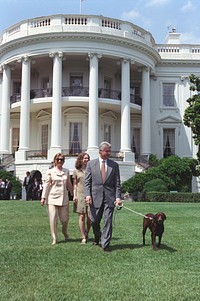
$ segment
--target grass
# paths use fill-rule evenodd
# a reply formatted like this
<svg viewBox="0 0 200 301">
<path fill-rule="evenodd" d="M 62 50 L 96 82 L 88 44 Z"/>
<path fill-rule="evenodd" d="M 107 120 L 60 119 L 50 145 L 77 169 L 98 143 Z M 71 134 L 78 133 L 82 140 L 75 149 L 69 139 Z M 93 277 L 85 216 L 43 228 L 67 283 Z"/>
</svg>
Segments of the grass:
<svg viewBox="0 0 200 301">
<path fill-rule="evenodd" d="M 78 224 L 78 216 L 72 212 L 72 206 L 70 202 L 69 241 L 64 243 L 59 225 L 59 244 L 51 247 L 51 241 L 48 218 L 46 208 L 40 206 L 39 202 L 13 201 L 0 201 L 0 208 L 0 301 L 62 301 L 66 300 L 97 301 L 149 301 L 159 299 L 167 301 L 199 301 L 200 278 L 199 265 L 200 252 L 199 235 L 199 225 L 200 215 L 199 204 L 153 203 L 125 203 L 126 207 L 143 214 L 150 212 L 155 213 L 162 210 L 167 216 L 161 248 L 156 251 L 152 251 L 150 232 L 147 231 L 146 238 L 147 246 L 142 247 L 142 217 L 129 211 L 124 208 L 120 211 L 116 210 L 114 217 L 113 237 L 111 247 L 112 253 L 103 253 L 101 248 L 92 246 L 92 233 L 90 233 L 90 240 L 87 245 L 81 245 Z"/>
</svg>

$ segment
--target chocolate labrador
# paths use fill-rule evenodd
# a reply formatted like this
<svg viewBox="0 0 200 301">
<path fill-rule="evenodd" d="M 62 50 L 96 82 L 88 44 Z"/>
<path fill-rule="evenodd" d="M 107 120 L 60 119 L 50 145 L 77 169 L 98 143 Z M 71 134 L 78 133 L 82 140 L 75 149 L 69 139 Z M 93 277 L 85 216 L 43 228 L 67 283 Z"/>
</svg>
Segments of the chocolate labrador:
<svg viewBox="0 0 200 301">
<path fill-rule="evenodd" d="M 146 214 L 143 221 L 143 229 L 142 233 L 143 237 L 143 245 L 145 245 L 145 236 L 147 228 L 149 228 L 151 232 L 151 236 L 152 242 L 153 250 L 156 250 L 156 236 L 160 237 L 159 238 L 157 247 L 160 247 L 162 236 L 164 232 L 164 221 L 166 220 L 166 216 L 163 212 L 159 212 L 155 215 L 151 213 Z"/>
</svg>

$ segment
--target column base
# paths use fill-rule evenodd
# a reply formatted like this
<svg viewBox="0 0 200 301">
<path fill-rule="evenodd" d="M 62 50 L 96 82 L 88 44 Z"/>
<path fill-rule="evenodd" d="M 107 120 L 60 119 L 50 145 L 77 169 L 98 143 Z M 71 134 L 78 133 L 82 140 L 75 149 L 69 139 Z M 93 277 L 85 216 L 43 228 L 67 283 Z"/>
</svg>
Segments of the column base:
<svg viewBox="0 0 200 301">
<path fill-rule="evenodd" d="M 27 160 L 27 158 L 26 153 L 28 149 L 26 150 L 19 150 L 15 152 L 15 160 L 16 164 L 18 162 L 24 161 L 23 162 Z"/>
<path fill-rule="evenodd" d="M 61 147 L 53 147 L 49 149 L 48 152 L 48 160 L 50 160 L 52 162 L 54 158 L 54 156 L 58 153 L 62 153 L 62 151 Z"/>
<path fill-rule="evenodd" d="M 119 156 L 123 157 L 123 162 L 134 162 L 135 160 L 135 153 L 134 153 L 131 151 L 120 150 Z"/>
<path fill-rule="evenodd" d="M 87 153 L 90 155 L 90 159 L 94 159 L 99 157 L 99 148 L 97 147 L 90 147 L 87 149 Z"/>
</svg>

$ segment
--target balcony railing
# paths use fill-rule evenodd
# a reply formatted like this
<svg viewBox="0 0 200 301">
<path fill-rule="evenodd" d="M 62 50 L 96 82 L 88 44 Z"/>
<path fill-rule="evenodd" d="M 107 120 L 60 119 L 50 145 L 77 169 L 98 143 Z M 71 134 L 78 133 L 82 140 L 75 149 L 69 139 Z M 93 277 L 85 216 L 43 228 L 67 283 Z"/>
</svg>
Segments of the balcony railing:
<svg viewBox="0 0 200 301">
<path fill-rule="evenodd" d="M 89 88 L 87 87 L 63 87 L 62 90 L 62 97 L 78 96 L 79 97 L 89 97 Z M 121 92 L 122 91 L 99 88 L 98 91 L 98 97 L 101 98 L 112 99 L 121 101 Z M 48 89 L 31 89 L 30 94 L 30 99 L 44 98 L 48 97 L 52 97 L 52 89 L 50 88 Z M 134 104 L 141 105 L 142 105 L 142 100 L 140 96 L 138 95 L 130 94 L 130 102 Z M 16 103 L 21 101 L 21 94 L 17 93 L 10 97 L 10 104 Z"/>
</svg>

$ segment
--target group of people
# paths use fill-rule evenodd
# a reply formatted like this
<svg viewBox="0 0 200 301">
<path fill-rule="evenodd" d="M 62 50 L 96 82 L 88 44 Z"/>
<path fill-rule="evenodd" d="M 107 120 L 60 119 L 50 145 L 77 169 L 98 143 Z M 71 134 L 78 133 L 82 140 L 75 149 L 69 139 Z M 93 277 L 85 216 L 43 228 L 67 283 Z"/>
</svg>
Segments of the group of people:
<svg viewBox="0 0 200 301">
<path fill-rule="evenodd" d="M 107 142 L 102 142 L 99 147 L 99 157 L 90 161 L 90 156 L 86 153 L 82 153 L 78 155 L 75 165 L 75 169 L 73 175 L 73 186 L 70 179 L 69 170 L 62 167 L 65 159 L 63 154 L 59 153 L 54 156 L 54 167 L 48 170 L 41 197 L 41 205 L 47 204 L 52 240 L 52 245 L 56 244 L 58 239 L 57 232 L 58 217 L 61 223 L 64 239 L 67 240 L 68 238 L 69 202 L 69 196 L 68 191 L 73 197 L 74 207 L 74 211 L 79 214 L 79 225 L 82 238 L 80 243 L 84 244 L 87 243 L 89 230 L 91 225 L 94 237 L 93 246 L 101 245 L 103 251 L 110 252 L 110 243 L 112 236 L 112 219 L 115 206 L 121 206 L 121 200 L 120 178 L 119 167 L 117 163 L 109 159 L 111 151 L 111 145 Z M 100 224 L 103 216 L 104 221 L 102 231 Z"/>
<path fill-rule="evenodd" d="M 38 178 L 33 178 L 30 173 L 31 172 L 27 171 L 23 183 L 23 187 L 25 188 L 26 192 L 26 199 L 27 201 L 32 200 L 40 200 L 41 196 L 42 190 L 43 189 L 41 180 L 36 179 Z"/>
<path fill-rule="evenodd" d="M 0 199 L 3 200 L 10 200 L 11 193 L 12 187 L 13 186 L 10 180 L 8 179 L 5 180 L 5 181 L 2 179 L 0 179 Z"/>
</svg>

